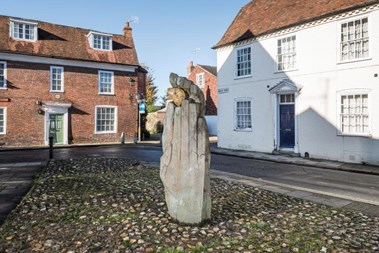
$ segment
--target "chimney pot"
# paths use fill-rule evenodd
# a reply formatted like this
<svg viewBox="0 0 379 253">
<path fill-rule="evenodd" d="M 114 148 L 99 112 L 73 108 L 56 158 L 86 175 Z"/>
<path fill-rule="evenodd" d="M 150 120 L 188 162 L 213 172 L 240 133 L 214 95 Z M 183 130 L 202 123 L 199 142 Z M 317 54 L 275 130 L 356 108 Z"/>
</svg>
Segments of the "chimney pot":
<svg viewBox="0 0 379 253">
<path fill-rule="evenodd" d="M 131 37 L 132 33 L 132 28 L 130 27 L 130 23 L 131 22 L 127 21 L 123 30 L 124 37 Z"/>
<path fill-rule="evenodd" d="M 188 64 L 187 69 L 187 77 L 189 77 L 189 76 L 193 70 L 194 69 L 193 62 L 194 61 L 190 61 Z"/>
</svg>

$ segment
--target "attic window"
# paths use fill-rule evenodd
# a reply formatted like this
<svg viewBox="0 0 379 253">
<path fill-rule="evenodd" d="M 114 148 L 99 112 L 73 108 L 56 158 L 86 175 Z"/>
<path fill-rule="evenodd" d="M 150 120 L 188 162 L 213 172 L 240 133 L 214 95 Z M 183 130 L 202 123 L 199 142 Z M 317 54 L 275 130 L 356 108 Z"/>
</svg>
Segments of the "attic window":
<svg viewBox="0 0 379 253">
<path fill-rule="evenodd" d="M 198 73 L 200 74 L 196 74 L 196 84 L 201 88 L 203 88 L 205 84 L 205 82 L 204 73 Z"/>
<path fill-rule="evenodd" d="M 38 33 L 37 35 L 38 24 L 33 22 L 29 22 L 16 20 L 10 20 L 10 34 L 12 38 L 18 40 L 33 41 L 37 41 L 37 39 Z"/>
<path fill-rule="evenodd" d="M 112 49 L 112 35 L 96 33 L 91 32 L 89 35 L 90 44 L 93 49 L 100 50 L 111 51 Z"/>
</svg>

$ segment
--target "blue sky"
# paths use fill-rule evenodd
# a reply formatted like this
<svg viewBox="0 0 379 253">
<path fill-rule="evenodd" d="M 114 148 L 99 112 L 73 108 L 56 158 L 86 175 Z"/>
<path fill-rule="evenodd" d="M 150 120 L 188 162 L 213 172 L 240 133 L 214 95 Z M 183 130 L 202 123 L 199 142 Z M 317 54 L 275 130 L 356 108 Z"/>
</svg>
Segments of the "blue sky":
<svg viewBox="0 0 379 253">
<path fill-rule="evenodd" d="M 225 1 L 215 0 L 193 0 L 189 1 L 177 0 L 137 0 L 133 1 L 127 0 L 90 0 L 67 0 L 63 1 L 41 0 L 20 0 L 16 1 L 1 1 L 0 14 L 18 17 L 27 18 L 71 26 L 91 29 L 109 33 L 121 34 L 126 21 L 134 16 L 139 17 L 139 24 L 132 23 L 133 35 L 140 62 L 145 64 L 153 69 L 153 74 L 156 79 L 155 83 L 159 88 L 159 95 L 163 95 L 169 85 L 168 76 L 171 71 L 183 76 L 186 76 L 186 67 L 189 61 L 193 60 L 195 64 L 216 65 L 216 53 L 211 48 L 222 36 L 242 6 L 249 2 L 249 0 L 229 0 Z M 201 50 L 197 53 L 192 52 L 197 48 Z"/>
</svg>

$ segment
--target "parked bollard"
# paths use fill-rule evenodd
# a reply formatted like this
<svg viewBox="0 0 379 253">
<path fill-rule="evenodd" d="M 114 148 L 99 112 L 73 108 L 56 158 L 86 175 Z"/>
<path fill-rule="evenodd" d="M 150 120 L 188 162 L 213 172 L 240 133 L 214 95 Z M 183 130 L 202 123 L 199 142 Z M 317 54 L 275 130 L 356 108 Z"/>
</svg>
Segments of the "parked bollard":
<svg viewBox="0 0 379 253">
<path fill-rule="evenodd" d="M 138 140 L 138 135 L 137 132 L 134 136 L 133 143 L 136 144 L 137 144 Z"/>
<path fill-rule="evenodd" d="M 53 141 L 54 139 L 51 135 L 49 138 L 49 158 L 50 160 L 54 158 L 53 151 Z"/>
</svg>

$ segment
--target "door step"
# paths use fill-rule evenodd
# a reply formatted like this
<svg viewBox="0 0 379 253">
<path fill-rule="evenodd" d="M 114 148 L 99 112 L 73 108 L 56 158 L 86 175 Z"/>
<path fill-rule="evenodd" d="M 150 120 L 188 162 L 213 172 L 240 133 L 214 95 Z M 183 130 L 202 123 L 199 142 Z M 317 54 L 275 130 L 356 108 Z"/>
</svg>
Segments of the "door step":
<svg viewBox="0 0 379 253">
<path fill-rule="evenodd" d="M 280 155 L 292 157 L 300 157 L 300 153 L 296 153 L 292 151 L 282 150 L 275 150 L 271 153 L 275 155 Z"/>
</svg>

